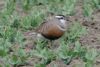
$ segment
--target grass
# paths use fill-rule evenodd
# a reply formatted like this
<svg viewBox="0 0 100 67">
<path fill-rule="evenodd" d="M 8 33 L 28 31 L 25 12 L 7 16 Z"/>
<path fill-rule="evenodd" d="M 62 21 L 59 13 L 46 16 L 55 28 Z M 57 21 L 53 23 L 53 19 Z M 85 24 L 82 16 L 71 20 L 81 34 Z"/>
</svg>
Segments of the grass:
<svg viewBox="0 0 100 67">
<path fill-rule="evenodd" d="M 84 0 L 83 5 L 83 10 L 84 16 L 89 17 L 91 17 L 94 10 L 96 9 L 100 9 L 100 1 L 98 0 Z"/>
<path fill-rule="evenodd" d="M 66 64 L 70 64 L 70 63 L 73 59 L 78 57 L 83 60 L 85 67 L 92 67 L 95 61 L 94 61 L 96 57 L 98 54 L 96 50 L 94 49 L 90 49 L 80 45 L 82 44 L 79 42 L 79 38 L 84 34 L 86 33 L 86 28 L 82 26 L 81 25 L 78 21 L 69 29 L 61 40 L 60 46 L 58 47 L 56 51 L 47 48 L 44 46 L 48 44 L 47 43 L 42 41 L 41 40 L 37 41 L 36 45 L 36 49 L 33 50 L 28 53 L 24 51 L 25 44 L 23 32 L 25 31 L 34 29 L 39 26 L 44 19 L 48 16 L 48 12 L 51 12 L 57 14 L 69 15 L 73 15 L 75 14 L 74 10 L 77 2 L 79 0 L 52 0 L 54 1 L 48 0 L 5 0 L 5 6 L 0 13 L 0 57 L 3 62 L 3 64 L 0 64 L 1 67 L 3 66 L 6 67 L 11 67 L 11 65 L 17 67 L 17 66 L 26 62 L 27 62 L 28 58 L 36 56 L 40 59 L 41 59 L 39 63 L 34 66 L 37 67 L 44 67 L 54 60 L 58 60 L 57 59 L 61 60 Z M 83 7 L 83 13 L 85 17 L 91 17 L 91 16 L 94 11 L 94 9 L 100 9 L 100 1 L 98 0 L 84 0 Z M 16 4 L 19 4 L 23 10 L 27 15 L 23 17 L 22 17 L 17 13 L 16 8 Z M 70 48 L 70 46 L 74 46 L 72 44 L 74 44 L 75 47 L 73 47 L 73 49 Z M 9 51 L 13 51 L 12 53 Z M 53 66 L 56 67 L 56 65 Z"/>
</svg>

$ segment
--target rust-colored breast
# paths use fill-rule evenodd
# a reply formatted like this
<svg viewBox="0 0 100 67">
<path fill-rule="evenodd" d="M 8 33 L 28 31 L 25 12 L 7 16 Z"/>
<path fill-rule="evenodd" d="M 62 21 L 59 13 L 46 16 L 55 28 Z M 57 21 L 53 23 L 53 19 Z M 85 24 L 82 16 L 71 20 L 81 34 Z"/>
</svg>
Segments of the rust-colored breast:
<svg viewBox="0 0 100 67">
<path fill-rule="evenodd" d="M 48 39 L 53 40 L 60 38 L 64 33 L 65 32 L 58 29 L 60 28 L 54 27 L 50 27 L 47 31 L 47 33 L 43 33 L 42 35 Z"/>
</svg>

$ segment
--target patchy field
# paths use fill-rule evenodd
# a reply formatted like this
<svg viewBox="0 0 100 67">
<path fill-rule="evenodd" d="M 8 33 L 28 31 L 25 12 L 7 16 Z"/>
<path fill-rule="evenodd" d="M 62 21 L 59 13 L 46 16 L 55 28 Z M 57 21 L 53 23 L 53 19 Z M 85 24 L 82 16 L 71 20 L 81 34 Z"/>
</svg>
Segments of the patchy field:
<svg viewBox="0 0 100 67">
<path fill-rule="evenodd" d="M 100 1 L 98 0 L 54 0 L 55 1 L 47 0 L 22 0 L 0 0 L 0 66 L 3 67 L 100 67 Z M 66 33 L 62 38 L 55 41 L 53 47 L 52 45 L 52 49 L 48 49 L 46 45 L 48 45 L 48 43 L 46 39 L 39 39 L 38 41 L 38 37 L 35 35 L 29 35 L 29 34 L 34 32 L 34 31 L 43 21 L 49 14 L 49 12 L 51 12 L 55 14 L 62 14 L 70 17 L 70 21 L 68 25 L 68 31 L 66 31 Z"/>
</svg>

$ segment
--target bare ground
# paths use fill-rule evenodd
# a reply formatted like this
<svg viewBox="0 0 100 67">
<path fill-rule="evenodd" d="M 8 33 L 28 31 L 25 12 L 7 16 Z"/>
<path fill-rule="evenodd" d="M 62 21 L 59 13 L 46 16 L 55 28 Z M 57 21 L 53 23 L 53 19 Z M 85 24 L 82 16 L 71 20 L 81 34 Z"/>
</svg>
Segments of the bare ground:
<svg viewBox="0 0 100 67">
<path fill-rule="evenodd" d="M 81 37 L 80 40 L 81 43 L 86 46 L 89 47 L 96 48 L 99 52 L 100 50 L 100 10 L 95 10 L 92 16 L 93 19 L 92 20 L 88 20 L 86 17 L 85 19 L 82 13 L 82 0 L 79 0 L 79 1 L 76 6 L 75 11 L 76 12 L 74 16 L 71 16 L 71 21 L 76 21 L 76 20 L 80 21 L 80 23 L 84 26 L 86 26 L 87 30 L 87 34 L 86 35 Z M 80 67 L 82 67 L 83 62 L 81 62 L 83 61 L 79 59 L 75 59 L 69 64 L 71 65 L 65 65 L 61 60 L 57 60 L 53 61 L 48 65 L 46 66 L 49 67 L 53 67 L 56 63 L 57 67 L 75 67 L 77 65 Z M 33 47 L 32 43 L 33 45 L 33 42 L 31 39 L 31 36 L 26 36 L 26 39 L 27 37 L 29 41 L 30 39 L 30 44 L 28 41 L 28 47 L 27 45 L 26 51 L 27 51 L 31 50 L 27 48 Z M 100 67 L 100 57 L 97 57 L 97 60 L 94 67 Z M 34 58 L 30 58 L 29 62 L 32 64 L 33 63 L 38 61 Z M 0 0 L 0 10 L 3 8 L 4 0 Z M 23 14 L 21 10 L 17 9 L 19 13 L 20 11 L 21 13 L 20 14 L 24 15 L 24 12 Z M 25 67 L 34 67 L 32 66 L 22 66 Z"/>
</svg>

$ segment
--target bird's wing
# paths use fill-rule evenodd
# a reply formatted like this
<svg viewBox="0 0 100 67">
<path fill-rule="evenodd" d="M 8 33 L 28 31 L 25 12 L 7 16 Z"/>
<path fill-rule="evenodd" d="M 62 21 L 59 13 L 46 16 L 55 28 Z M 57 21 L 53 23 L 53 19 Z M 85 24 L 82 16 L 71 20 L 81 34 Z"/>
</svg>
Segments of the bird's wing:
<svg viewBox="0 0 100 67">
<path fill-rule="evenodd" d="M 51 28 L 56 26 L 56 22 L 58 22 L 58 20 L 52 19 L 48 19 L 46 20 L 41 24 L 37 30 L 38 33 L 42 33 L 45 34 L 49 32 L 50 29 L 51 31 Z"/>
<path fill-rule="evenodd" d="M 44 21 L 44 22 L 39 25 L 39 26 L 35 31 L 39 33 L 40 33 L 40 31 L 44 26 L 46 23 L 46 21 Z"/>
</svg>

